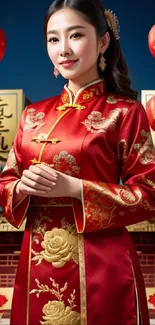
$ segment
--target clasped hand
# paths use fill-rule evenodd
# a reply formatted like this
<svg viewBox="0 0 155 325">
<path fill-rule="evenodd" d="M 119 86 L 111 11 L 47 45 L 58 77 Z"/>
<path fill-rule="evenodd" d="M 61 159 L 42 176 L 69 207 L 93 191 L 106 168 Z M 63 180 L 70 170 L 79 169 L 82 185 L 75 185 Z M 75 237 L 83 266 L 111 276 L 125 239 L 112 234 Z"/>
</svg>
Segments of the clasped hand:
<svg viewBox="0 0 155 325">
<path fill-rule="evenodd" d="M 57 171 L 50 167 L 44 164 L 40 164 L 36 165 L 31 165 L 28 170 L 24 170 L 20 181 L 17 185 L 17 189 L 16 192 L 20 194 L 22 193 L 28 195 L 33 195 L 45 197 L 65 197 L 63 196 L 74 197 L 80 199 L 80 179 L 67 175 Z"/>
</svg>

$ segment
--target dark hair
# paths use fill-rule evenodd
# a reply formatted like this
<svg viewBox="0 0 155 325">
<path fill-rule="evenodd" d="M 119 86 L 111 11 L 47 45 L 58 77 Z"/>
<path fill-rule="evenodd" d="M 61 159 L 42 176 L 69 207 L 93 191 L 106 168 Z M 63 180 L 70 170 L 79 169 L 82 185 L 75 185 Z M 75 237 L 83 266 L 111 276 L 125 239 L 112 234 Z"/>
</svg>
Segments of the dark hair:
<svg viewBox="0 0 155 325">
<path fill-rule="evenodd" d="M 137 92 L 131 88 L 131 81 L 128 74 L 128 67 L 123 56 L 119 40 L 116 39 L 112 31 L 108 25 L 105 18 L 104 11 L 104 7 L 100 0 L 55 0 L 50 6 L 47 12 L 44 23 L 44 34 L 46 38 L 48 20 L 55 12 L 65 7 L 78 11 L 84 15 L 86 20 L 92 25 L 93 25 L 96 31 L 97 37 L 103 36 L 108 30 L 110 37 L 110 41 L 109 45 L 104 54 L 106 61 L 106 69 L 102 73 L 99 67 L 98 69 L 100 77 L 105 79 L 107 91 L 119 94 L 128 97 L 135 99 L 137 98 Z M 98 62 L 100 59 L 99 55 Z"/>
</svg>

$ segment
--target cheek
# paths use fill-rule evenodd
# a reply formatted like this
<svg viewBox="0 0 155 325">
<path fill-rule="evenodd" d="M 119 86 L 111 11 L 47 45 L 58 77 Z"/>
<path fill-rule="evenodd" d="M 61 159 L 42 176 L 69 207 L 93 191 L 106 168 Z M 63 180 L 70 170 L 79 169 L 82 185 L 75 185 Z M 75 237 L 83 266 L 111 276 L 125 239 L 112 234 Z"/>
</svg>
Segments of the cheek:
<svg viewBox="0 0 155 325">
<path fill-rule="evenodd" d="M 47 51 L 50 58 L 53 63 L 56 63 L 56 60 L 58 56 L 56 48 L 53 48 L 49 46 L 51 45 L 47 46 Z"/>
<path fill-rule="evenodd" d="M 95 39 L 93 42 L 93 39 L 91 43 L 90 40 L 85 41 L 87 42 L 81 42 L 80 46 L 78 46 L 76 51 L 79 55 L 80 56 L 88 59 L 89 60 L 90 55 L 91 57 L 96 55 L 96 49 L 94 45 L 95 43 Z"/>
</svg>

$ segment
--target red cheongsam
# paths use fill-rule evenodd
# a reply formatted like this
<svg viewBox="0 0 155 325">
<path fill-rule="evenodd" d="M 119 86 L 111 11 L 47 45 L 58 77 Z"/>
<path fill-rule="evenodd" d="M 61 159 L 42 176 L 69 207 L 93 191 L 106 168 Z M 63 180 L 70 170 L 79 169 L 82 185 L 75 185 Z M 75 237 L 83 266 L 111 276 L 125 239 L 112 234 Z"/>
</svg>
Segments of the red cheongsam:
<svg viewBox="0 0 155 325">
<path fill-rule="evenodd" d="M 61 95 L 32 104 L 26 107 L 23 113 L 12 148 L 9 154 L 7 163 L 1 175 L 0 183 L 1 203 L 5 217 L 14 227 L 20 227 L 26 215 L 27 219 L 15 284 L 12 308 L 11 325 L 128 325 L 149 324 L 144 284 L 137 256 L 128 232 L 126 226 L 154 217 L 155 213 L 155 156 L 146 113 L 141 103 L 122 96 L 106 92 L 104 80 L 97 80 L 80 89 L 74 98 L 70 90 L 65 86 Z M 31 164 L 36 164 L 41 162 L 53 165 L 56 170 L 81 179 L 81 190 L 82 200 L 72 199 L 68 197 L 58 198 L 27 197 L 13 208 L 12 203 L 15 186 L 20 179 L 23 170 L 28 169 Z"/>
</svg>

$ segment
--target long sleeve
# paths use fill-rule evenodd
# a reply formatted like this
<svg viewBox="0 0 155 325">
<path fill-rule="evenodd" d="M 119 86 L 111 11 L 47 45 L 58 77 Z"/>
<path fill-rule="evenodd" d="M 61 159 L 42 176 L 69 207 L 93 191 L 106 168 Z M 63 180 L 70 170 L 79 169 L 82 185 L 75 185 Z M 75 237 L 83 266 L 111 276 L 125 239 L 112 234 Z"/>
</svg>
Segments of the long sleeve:
<svg viewBox="0 0 155 325">
<path fill-rule="evenodd" d="M 16 185 L 19 181 L 21 177 L 22 171 L 22 152 L 21 148 L 23 129 L 24 117 L 24 113 L 23 113 L 20 124 L 19 124 L 14 142 L 11 149 L 9 153 L 7 162 L 0 176 L 0 204 L 2 207 L 3 213 L 8 222 L 14 226 L 14 227 L 19 228 L 23 221 L 25 217 L 25 214 L 29 204 L 29 196 L 28 196 L 23 200 L 20 202 L 13 208 L 13 203 L 14 189 Z"/>
<path fill-rule="evenodd" d="M 78 233 L 96 231 L 100 230 L 123 227 L 132 224 L 146 220 L 155 216 L 155 154 L 146 113 L 142 105 L 137 101 L 129 110 L 123 119 L 119 129 L 117 150 L 118 162 L 120 169 L 120 184 L 102 183 L 103 182 L 82 180 L 81 188 L 82 198 L 82 203 L 77 200 L 73 200 L 73 204 L 75 220 L 77 227 Z M 110 173 L 111 166 L 109 164 L 109 170 L 106 171 Z"/>
</svg>

